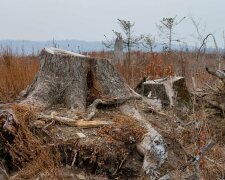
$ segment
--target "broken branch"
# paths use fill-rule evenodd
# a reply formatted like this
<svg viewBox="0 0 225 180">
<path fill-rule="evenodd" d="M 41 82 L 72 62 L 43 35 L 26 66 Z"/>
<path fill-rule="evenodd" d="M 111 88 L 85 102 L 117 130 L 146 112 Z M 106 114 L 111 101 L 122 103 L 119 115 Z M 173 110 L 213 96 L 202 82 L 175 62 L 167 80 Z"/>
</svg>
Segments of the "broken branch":
<svg viewBox="0 0 225 180">
<path fill-rule="evenodd" d="M 55 120 L 56 123 L 62 124 L 68 126 L 84 128 L 93 128 L 102 126 L 107 125 L 111 125 L 112 123 L 112 121 L 106 121 L 100 120 L 86 121 L 82 119 L 80 120 L 75 120 L 70 118 L 57 116 L 53 116 L 53 117 L 49 115 L 42 115 L 38 117 L 40 118 L 38 119 L 52 120 L 50 121 Z"/>
<path fill-rule="evenodd" d="M 200 150 L 200 154 L 196 156 L 193 158 L 183 166 L 180 168 L 182 171 L 186 169 L 189 165 L 195 165 L 203 158 L 204 154 L 212 148 L 215 144 L 215 143 L 211 138 L 206 145 Z"/>
</svg>

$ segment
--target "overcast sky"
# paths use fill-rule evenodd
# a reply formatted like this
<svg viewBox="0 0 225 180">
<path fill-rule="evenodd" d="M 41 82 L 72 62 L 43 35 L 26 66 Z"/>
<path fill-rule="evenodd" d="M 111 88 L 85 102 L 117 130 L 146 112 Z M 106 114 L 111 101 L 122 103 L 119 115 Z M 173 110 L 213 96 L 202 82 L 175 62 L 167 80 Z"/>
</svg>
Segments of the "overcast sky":
<svg viewBox="0 0 225 180">
<path fill-rule="evenodd" d="M 71 39 L 91 41 L 99 41 L 104 40 L 104 34 L 110 37 L 112 36 L 112 29 L 121 30 L 117 22 L 117 18 L 129 20 L 135 23 L 135 30 L 137 34 L 145 34 L 150 33 L 157 37 L 157 31 L 156 24 L 164 17 L 173 17 L 177 15 L 178 20 L 184 16 L 188 17 L 191 16 L 198 21 L 201 21 L 202 27 L 206 26 L 206 33 L 210 32 L 215 33 L 218 42 L 222 47 L 223 43 L 222 33 L 225 28 L 225 0 L 0 0 L 0 39 L 33 40 L 49 40 L 56 39 L 60 40 L 67 39 Z M 178 26 L 176 31 L 180 38 L 181 38 L 185 41 L 194 43 L 196 40 L 190 36 L 197 33 L 196 32 L 190 20 L 187 18 Z"/>
</svg>

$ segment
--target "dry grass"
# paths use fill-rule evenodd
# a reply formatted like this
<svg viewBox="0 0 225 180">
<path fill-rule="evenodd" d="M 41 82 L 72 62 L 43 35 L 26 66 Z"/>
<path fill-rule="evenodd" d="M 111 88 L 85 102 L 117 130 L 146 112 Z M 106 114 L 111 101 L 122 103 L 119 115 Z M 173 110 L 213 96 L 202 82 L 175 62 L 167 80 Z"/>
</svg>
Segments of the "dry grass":
<svg viewBox="0 0 225 180">
<path fill-rule="evenodd" d="M 150 79 L 161 78 L 169 76 L 177 75 L 178 76 L 182 76 L 186 78 L 186 83 L 189 89 L 193 89 L 192 77 L 194 77 L 196 82 L 197 88 L 202 88 L 207 83 L 211 85 L 215 85 L 215 78 L 208 74 L 205 70 L 206 66 L 212 69 L 218 69 L 218 58 L 216 54 L 200 54 L 198 60 L 196 60 L 197 55 L 198 54 L 194 52 L 190 53 L 181 52 L 161 53 L 149 53 L 137 51 L 131 53 L 131 62 L 127 59 L 125 53 L 125 60 L 123 64 L 119 62 L 113 62 L 130 86 L 131 85 L 133 87 L 145 76 Z M 102 52 L 93 52 L 88 54 L 92 57 L 96 57 L 113 59 L 113 52 Z M 225 63 L 223 60 L 220 67 L 225 69 Z"/>
<path fill-rule="evenodd" d="M 99 137 L 103 137 L 109 140 L 110 141 L 119 141 L 124 142 L 128 144 L 134 142 L 140 142 L 142 139 L 143 135 L 147 133 L 147 130 L 140 126 L 135 120 L 123 115 L 115 115 L 110 118 L 111 119 L 113 120 L 113 124 L 108 126 L 105 126 L 99 129 L 98 134 Z M 129 123 L 129 127 L 128 125 Z"/>
<path fill-rule="evenodd" d="M 131 53 L 131 62 L 125 57 L 125 63 L 113 62 L 130 86 L 131 85 L 133 87 L 145 76 L 150 79 L 159 78 L 176 75 L 180 75 L 186 77 L 186 82 L 190 90 L 192 87 L 192 77 L 195 77 L 197 87 L 202 87 L 206 83 L 211 85 L 216 81 L 213 77 L 207 74 L 205 70 L 206 65 L 211 68 L 216 68 L 217 66 L 216 55 L 210 54 L 204 54 L 200 56 L 200 60 L 196 61 L 195 58 L 197 54 L 193 53 L 175 52 L 170 54 L 162 53 L 148 53 L 136 51 Z M 14 100 L 19 94 L 23 90 L 31 83 L 33 79 L 39 68 L 39 60 L 37 56 L 19 56 L 13 54 L 8 50 L 0 55 L 0 102 L 9 102 Z M 93 52 L 88 54 L 92 57 L 109 58 L 113 59 L 113 54 L 109 52 Z M 225 67 L 225 63 L 222 63 L 222 67 Z"/>
<path fill-rule="evenodd" d="M 20 170 L 16 175 L 11 178 L 14 179 L 26 179 L 34 176 L 41 172 L 45 173 L 46 171 L 48 177 L 53 177 L 56 176 L 57 164 L 57 155 L 53 156 L 52 152 L 50 147 L 48 147 L 44 144 L 43 140 L 34 135 L 31 129 L 30 125 L 30 121 L 35 120 L 35 113 L 25 106 L 22 106 L 15 104 L 8 107 L 12 109 L 15 114 L 16 119 L 17 117 L 18 125 L 14 127 L 16 127 L 16 134 L 6 132 L 2 130 L 0 133 L 1 142 L 1 146 L 5 148 L 5 154 L 9 154 L 11 159 L 8 163 L 16 169 Z M 0 120 L 0 126 L 2 126 L 4 123 L 1 118 Z M 52 179 L 48 178 L 46 179 Z M 51 178 L 54 179 L 56 178 Z"/>
<path fill-rule="evenodd" d="M 1 55 L 0 56 L 0 74 L 1 72 L 0 79 L 0 103 L 1 101 L 5 102 L 9 102 L 13 100 L 18 96 L 21 91 L 25 89 L 28 85 L 30 85 L 34 77 L 38 70 L 39 66 L 39 61 L 37 57 L 35 56 L 21 56 L 13 55 L 10 51 L 6 51 Z"/>
</svg>

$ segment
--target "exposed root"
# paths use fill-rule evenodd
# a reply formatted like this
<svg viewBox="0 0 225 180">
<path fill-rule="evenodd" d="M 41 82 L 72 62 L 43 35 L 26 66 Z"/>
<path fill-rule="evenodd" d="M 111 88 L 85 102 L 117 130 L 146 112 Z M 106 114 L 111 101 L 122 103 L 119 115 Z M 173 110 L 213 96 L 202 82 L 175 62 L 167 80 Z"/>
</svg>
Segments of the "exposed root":
<svg viewBox="0 0 225 180">
<path fill-rule="evenodd" d="M 134 118 L 141 124 L 145 127 L 146 127 L 147 132 L 144 136 L 142 142 L 137 145 L 137 149 L 141 152 L 144 157 L 143 167 L 142 168 L 144 172 L 145 173 L 155 178 L 159 177 L 158 176 L 158 171 L 167 158 L 167 153 L 168 155 L 166 144 L 162 137 L 146 120 L 135 107 L 125 104 L 124 105 L 120 107 L 120 109 L 122 113 Z"/>
<path fill-rule="evenodd" d="M 29 122 L 34 118 L 34 113 L 24 106 L 12 105 L 11 110 L 16 114 L 11 114 L 11 111 L 7 111 L 9 116 L 3 116 L 1 113 L 1 118 L 0 125 L 4 129 L 0 131 L 1 142 L 2 146 L 6 149 L 4 151 L 10 156 L 12 165 L 16 168 L 21 169 L 17 175 L 12 178 L 16 179 L 20 179 L 32 177 L 38 173 L 43 170 L 47 170 L 54 173 L 54 171 L 56 168 L 56 162 L 50 154 L 51 149 L 45 146 L 41 139 L 35 136 L 30 130 Z M 12 128 L 4 128 L 4 126 L 8 127 L 12 126 Z"/>
</svg>

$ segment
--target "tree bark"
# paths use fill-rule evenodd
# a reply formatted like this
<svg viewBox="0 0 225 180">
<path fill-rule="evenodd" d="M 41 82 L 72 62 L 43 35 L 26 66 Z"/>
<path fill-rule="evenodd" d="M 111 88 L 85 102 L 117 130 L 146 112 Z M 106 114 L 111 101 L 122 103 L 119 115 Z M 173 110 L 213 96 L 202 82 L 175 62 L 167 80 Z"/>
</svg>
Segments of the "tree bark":
<svg viewBox="0 0 225 180">
<path fill-rule="evenodd" d="M 22 103 L 28 104 L 38 108 L 44 109 L 56 104 L 64 104 L 68 107 L 80 112 L 86 111 L 87 106 L 91 104 L 95 99 L 110 98 L 116 98 L 123 99 L 134 95 L 133 93 L 111 63 L 106 59 L 96 59 L 73 53 L 53 48 L 44 48 L 40 55 L 41 62 L 40 69 L 32 84 L 24 94 Z"/>
</svg>

